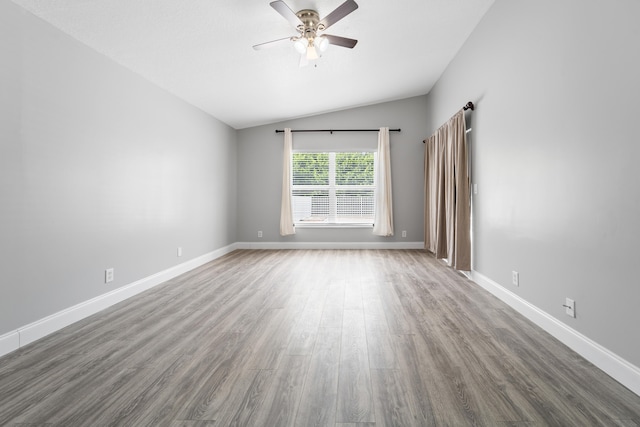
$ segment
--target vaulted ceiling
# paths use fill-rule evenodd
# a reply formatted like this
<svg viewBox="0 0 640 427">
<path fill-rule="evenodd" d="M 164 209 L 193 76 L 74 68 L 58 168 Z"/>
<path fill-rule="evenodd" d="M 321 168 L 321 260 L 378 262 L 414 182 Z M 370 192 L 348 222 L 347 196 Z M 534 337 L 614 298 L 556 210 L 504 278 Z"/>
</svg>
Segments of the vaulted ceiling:
<svg viewBox="0 0 640 427">
<path fill-rule="evenodd" d="M 359 8 L 331 27 L 331 34 L 357 39 L 358 43 L 353 50 L 331 45 L 321 58 L 306 67 L 299 68 L 299 54 L 287 42 L 267 50 L 255 51 L 252 46 L 263 42 L 295 35 L 293 27 L 269 5 L 269 0 L 12 0 L 24 8 L 80 41 L 161 87 L 237 129 L 294 118 L 425 94 L 430 90 L 494 0 L 357 0 Z M 284 0 L 292 10 L 316 9 L 323 18 L 345 0 Z"/>
</svg>

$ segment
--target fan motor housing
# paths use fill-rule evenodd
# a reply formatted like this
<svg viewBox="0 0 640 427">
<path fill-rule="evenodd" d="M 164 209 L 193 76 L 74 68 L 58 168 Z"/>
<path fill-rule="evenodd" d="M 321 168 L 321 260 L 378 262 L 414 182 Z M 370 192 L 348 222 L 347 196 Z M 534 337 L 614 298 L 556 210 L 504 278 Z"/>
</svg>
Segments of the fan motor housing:
<svg viewBox="0 0 640 427">
<path fill-rule="evenodd" d="M 318 24 L 319 20 L 319 15 L 317 11 L 308 9 L 304 9 L 297 12 L 296 16 L 301 20 L 305 27 L 314 27 Z"/>
<path fill-rule="evenodd" d="M 314 10 L 308 9 L 304 9 L 297 12 L 296 15 L 300 20 L 304 24 L 297 27 L 306 37 L 312 36 L 311 37 L 315 36 L 315 32 L 322 29 L 317 27 L 320 20 L 318 12 Z"/>
</svg>

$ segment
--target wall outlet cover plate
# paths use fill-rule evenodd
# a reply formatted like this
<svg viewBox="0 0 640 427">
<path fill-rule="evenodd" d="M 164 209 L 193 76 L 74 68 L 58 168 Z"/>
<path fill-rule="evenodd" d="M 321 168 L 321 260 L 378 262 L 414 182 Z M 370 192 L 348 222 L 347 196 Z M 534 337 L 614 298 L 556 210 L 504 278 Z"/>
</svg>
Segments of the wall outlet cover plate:
<svg viewBox="0 0 640 427">
<path fill-rule="evenodd" d="M 576 317 L 575 312 L 575 301 L 569 298 L 566 298 L 566 301 L 564 306 L 565 308 L 565 313 L 569 316 L 574 318 Z"/>
<path fill-rule="evenodd" d="M 114 278 L 114 269 L 112 268 L 110 268 L 105 270 L 105 283 L 108 283 L 113 282 Z"/>
</svg>

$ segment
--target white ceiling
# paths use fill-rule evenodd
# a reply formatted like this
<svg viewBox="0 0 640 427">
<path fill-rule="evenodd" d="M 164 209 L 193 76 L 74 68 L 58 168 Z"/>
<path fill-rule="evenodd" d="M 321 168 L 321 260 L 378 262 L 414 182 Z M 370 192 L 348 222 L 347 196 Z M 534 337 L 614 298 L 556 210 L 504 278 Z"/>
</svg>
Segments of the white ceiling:
<svg viewBox="0 0 640 427">
<path fill-rule="evenodd" d="M 82 42 L 165 89 L 237 129 L 299 117 L 425 94 L 430 90 L 494 0 L 357 0 L 359 8 L 329 29 L 327 33 L 357 39 L 359 44 L 352 50 L 332 45 L 319 60 L 302 69 L 298 67 L 299 56 L 292 46 L 282 45 L 268 50 L 254 51 L 252 45 L 297 34 L 291 25 L 269 5 L 269 0 L 12 0 L 18 4 Z M 284 0 L 292 10 L 316 9 L 323 18 L 345 0 Z"/>
</svg>

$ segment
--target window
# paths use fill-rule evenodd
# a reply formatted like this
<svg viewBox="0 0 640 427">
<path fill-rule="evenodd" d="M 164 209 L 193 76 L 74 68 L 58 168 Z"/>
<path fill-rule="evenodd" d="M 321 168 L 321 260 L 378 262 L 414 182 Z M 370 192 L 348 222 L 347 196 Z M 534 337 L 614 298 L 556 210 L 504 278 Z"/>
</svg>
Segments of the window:
<svg viewBox="0 0 640 427">
<path fill-rule="evenodd" d="M 329 224 L 356 225 L 372 225 L 374 218 L 374 204 L 376 155 L 372 152 L 295 152 L 292 156 L 292 206 L 295 225 L 322 225 Z"/>
</svg>

